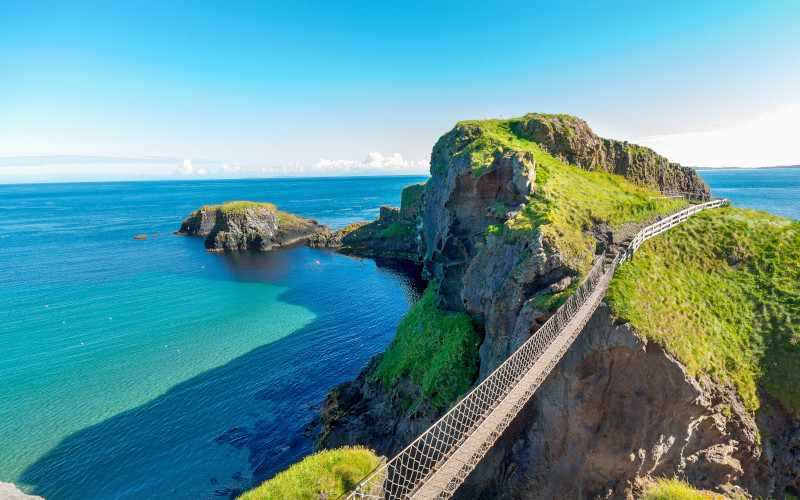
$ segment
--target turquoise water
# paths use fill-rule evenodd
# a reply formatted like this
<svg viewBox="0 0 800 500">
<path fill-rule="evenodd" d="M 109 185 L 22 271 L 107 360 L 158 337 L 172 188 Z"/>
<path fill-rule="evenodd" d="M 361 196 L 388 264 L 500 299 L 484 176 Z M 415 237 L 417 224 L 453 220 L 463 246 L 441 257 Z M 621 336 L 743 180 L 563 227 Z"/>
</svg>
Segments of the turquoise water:
<svg viewBox="0 0 800 500">
<path fill-rule="evenodd" d="M 73 184 L 0 186 L 0 479 L 51 500 L 109 498 L 228 498 L 277 472 L 309 451 L 315 408 L 333 386 L 354 377 L 372 356 L 386 347 L 400 318 L 417 298 L 422 285 L 417 270 L 382 265 L 300 246 L 263 254 L 211 254 L 204 251 L 202 239 L 172 235 L 183 217 L 203 203 L 237 199 L 267 200 L 335 227 L 376 217 L 380 203 L 398 205 L 401 188 L 420 178 Z M 132 240 L 139 232 L 157 236 L 146 240 Z"/>
</svg>

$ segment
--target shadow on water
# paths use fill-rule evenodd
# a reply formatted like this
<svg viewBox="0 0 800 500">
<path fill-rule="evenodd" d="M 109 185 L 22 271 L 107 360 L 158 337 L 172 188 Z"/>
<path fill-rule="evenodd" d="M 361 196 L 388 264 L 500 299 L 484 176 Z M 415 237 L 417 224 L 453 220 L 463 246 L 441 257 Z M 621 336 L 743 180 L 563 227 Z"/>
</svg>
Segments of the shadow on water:
<svg viewBox="0 0 800 500">
<path fill-rule="evenodd" d="M 315 409 L 330 388 L 355 377 L 371 356 L 387 347 L 399 319 L 423 290 L 418 268 L 394 265 L 380 266 L 371 261 L 358 261 L 335 254 L 303 248 L 267 256 L 250 254 L 222 256 L 234 277 L 292 285 L 280 300 L 305 306 L 317 314 L 317 319 L 311 324 L 275 342 L 256 349 L 224 365 L 201 374 L 178 385 L 148 403 L 69 436 L 24 472 L 18 482 L 35 485 L 34 493 L 51 500 L 109 498 L 229 498 L 280 471 L 310 451 Z"/>
</svg>

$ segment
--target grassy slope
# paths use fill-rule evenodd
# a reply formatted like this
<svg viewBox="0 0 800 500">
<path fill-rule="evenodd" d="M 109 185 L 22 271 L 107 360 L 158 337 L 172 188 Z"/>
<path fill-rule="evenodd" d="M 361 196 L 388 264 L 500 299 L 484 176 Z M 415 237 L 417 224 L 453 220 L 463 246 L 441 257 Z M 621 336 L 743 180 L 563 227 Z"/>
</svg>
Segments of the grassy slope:
<svg viewBox="0 0 800 500">
<path fill-rule="evenodd" d="M 507 120 L 462 121 L 457 125 L 471 131 L 471 142 L 457 156 L 469 157 L 476 176 L 485 171 L 496 157 L 508 151 L 531 151 L 536 161 L 536 173 L 535 192 L 523 212 L 505 224 L 505 228 L 490 226 L 487 231 L 496 234 L 504 233 L 508 239 L 524 237 L 537 229 L 541 231 L 547 244 L 564 252 L 572 264 L 584 271 L 590 269 L 594 254 L 595 240 L 584 231 L 603 221 L 614 227 L 629 222 L 639 222 L 681 206 L 685 202 L 678 200 L 660 200 L 648 201 L 648 197 L 657 196 L 654 192 L 630 182 L 623 177 L 602 172 L 588 172 L 577 167 L 562 163 L 540 149 L 536 143 L 518 132 L 526 117 Z M 435 160 L 431 167 L 433 173 L 446 167 Z"/>
<path fill-rule="evenodd" d="M 407 314 L 398 326 L 395 337 L 383 356 L 375 372 L 371 375 L 372 379 L 380 379 L 386 387 L 390 387 L 402 377 L 409 375 L 421 388 L 424 397 L 430 397 L 435 407 L 445 407 L 470 388 L 478 372 L 477 352 L 482 339 L 482 332 L 473 319 L 466 314 L 443 311 L 436 308 L 436 284 L 432 283 L 418 302 Z"/>
<path fill-rule="evenodd" d="M 728 208 L 704 213 L 644 244 L 631 263 L 619 268 L 606 297 L 613 312 L 645 335 L 661 344 L 696 376 L 703 372 L 722 378 L 729 377 L 750 410 L 760 407 L 755 386 L 760 386 L 793 414 L 800 415 L 800 223 L 751 210 Z"/>
<path fill-rule="evenodd" d="M 334 498 L 353 489 L 357 482 L 380 464 L 380 460 L 372 451 L 358 447 L 345 447 L 332 450 L 322 451 L 308 456 L 259 486 L 238 497 L 239 500 L 283 500 L 287 499 L 308 500 L 320 498 L 322 493 L 328 494 L 322 498 Z"/>
</svg>

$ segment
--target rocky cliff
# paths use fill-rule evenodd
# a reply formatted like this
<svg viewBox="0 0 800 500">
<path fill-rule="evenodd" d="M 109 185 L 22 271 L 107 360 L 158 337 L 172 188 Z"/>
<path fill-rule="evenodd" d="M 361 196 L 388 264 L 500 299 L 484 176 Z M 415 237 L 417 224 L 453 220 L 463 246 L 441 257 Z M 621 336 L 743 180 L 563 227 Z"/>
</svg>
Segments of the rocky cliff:
<svg viewBox="0 0 800 500">
<path fill-rule="evenodd" d="M 381 206 L 378 219 L 374 221 L 354 223 L 333 232 L 327 227 L 320 228 L 307 242 L 308 247 L 321 248 L 334 248 L 341 253 L 381 259 L 408 261 L 415 263 L 420 263 L 418 248 L 418 231 L 417 224 L 424 193 L 424 184 L 414 184 L 403 189 L 401 197 L 401 207 Z"/>
<path fill-rule="evenodd" d="M 477 357 L 478 368 L 473 383 L 480 381 L 532 334 L 573 289 L 598 255 L 618 248 L 642 226 L 682 206 L 680 200 L 652 200 L 656 190 L 679 191 L 709 196 L 711 191 L 693 170 L 673 164 L 647 148 L 597 137 L 582 120 L 562 115 L 527 115 L 519 119 L 462 122 L 438 141 L 431 155 L 431 178 L 426 184 L 419 219 L 419 250 L 427 275 L 437 284 L 432 309 L 470 316 L 483 326 Z M 632 498 L 635 486 L 650 476 L 685 474 L 693 483 L 719 491 L 757 495 L 798 492 L 800 471 L 800 422 L 781 408 L 758 416 L 724 377 L 691 373 L 661 344 L 616 319 L 603 306 L 518 418 L 458 492 L 458 498 Z M 396 338 L 388 352 L 375 357 L 355 382 L 343 384 L 330 394 L 320 412 L 319 448 L 361 443 L 389 456 L 397 452 L 447 409 L 425 393 L 411 371 L 388 384 L 381 378 L 388 354 L 402 345 Z"/>
<path fill-rule="evenodd" d="M 698 380 L 686 372 L 686 368 L 657 343 L 648 341 L 626 324 L 619 323 L 603 304 L 558 365 L 456 494 L 455 499 L 604 498 L 631 498 L 649 477 L 681 477 L 692 484 L 737 498 L 744 494 L 768 498 L 780 492 L 797 493 L 800 467 L 800 428 L 782 412 L 757 417 L 747 410 L 733 387 L 703 374 Z M 762 433 L 772 435 L 762 443 Z"/>
<path fill-rule="evenodd" d="M 245 250 L 268 251 L 274 248 L 303 242 L 323 227 L 316 220 L 281 211 L 272 204 L 266 203 L 236 201 L 217 205 L 206 205 L 194 212 L 182 222 L 180 230 L 175 234 L 201 236 L 205 237 L 205 247 L 211 251 L 221 251 L 228 250 L 241 251 Z"/>
</svg>

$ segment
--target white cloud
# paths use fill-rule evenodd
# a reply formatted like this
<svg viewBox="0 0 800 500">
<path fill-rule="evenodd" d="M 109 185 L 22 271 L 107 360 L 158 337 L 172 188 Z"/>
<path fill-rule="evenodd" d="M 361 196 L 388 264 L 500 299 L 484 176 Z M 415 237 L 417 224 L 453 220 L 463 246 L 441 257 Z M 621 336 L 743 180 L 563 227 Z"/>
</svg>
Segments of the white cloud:
<svg viewBox="0 0 800 500">
<path fill-rule="evenodd" d="M 762 115 L 755 119 L 708 131 L 644 137 L 634 141 L 649 147 L 673 161 L 686 165 L 715 168 L 726 167 L 754 167 L 792 165 L 800 164 L 800 102 L 781 110 Z"/>
<path fill-rule="evenodd" d="M 232 174 L 241 172 L 242 170 L 240 166 L 230 166 L 227 164 L 223 164 L 222 167 L 222 173 L 227 174 Z"/>
<path fill-rule="evenodd" d="M 397 174 L 401 173 L 414 174 L 427 174 L 429 166 L 428 161 L 416 161 L 404 159 L 401 154 L 397 153 L 387 157 L 378 152 L 370 152 L 364 160 L 360 161 L 344 160 L 333 160 L 321 159 L 309 169 L 310 172 L 317 173 L 330 173 L 334 172 L 349 173 L 386 173 Z"/>
<path fill-rule="evenodd" d="M 194 167 L 191 159 L 183 159 L 178 167 L 178 171 L 184 175 L 191 175 L 194 171 Z"/>
<path fill-rule="evenodd" d="M 206 169 L 202 168 L 201 168 L 197 170 L 197 174 L 200 175 L 207 175 L 207 173 Z"/>
</svg>

